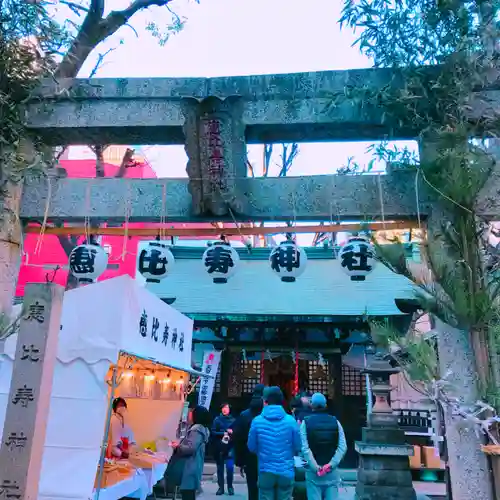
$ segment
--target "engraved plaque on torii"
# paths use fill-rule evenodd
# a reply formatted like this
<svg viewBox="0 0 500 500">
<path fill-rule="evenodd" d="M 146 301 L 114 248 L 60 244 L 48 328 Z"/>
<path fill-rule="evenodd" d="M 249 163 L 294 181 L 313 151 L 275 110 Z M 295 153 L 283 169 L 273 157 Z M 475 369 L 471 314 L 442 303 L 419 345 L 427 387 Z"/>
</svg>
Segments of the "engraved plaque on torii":
<svg viewBox="0 0 500 500">
<path fill-rule="evenodd" d="M 243 211 L 245 202 L 242 196 L 242 190 L 237 188 L 245 181 L 247 173 L 247 159 L 241 103 L 236 99 L 227 99 L 223 101 L 213 96 L 200 102 L 193 99 L 184 100 L 185 124 L 184 122 L 185 147 L 188 158 L 187 171 L 189 178 L 189 188 L 192 198 L 192 207 L 193 215 L 206 216 L 228 216 L 232 212 L 239 213 Z"/>
</svg>

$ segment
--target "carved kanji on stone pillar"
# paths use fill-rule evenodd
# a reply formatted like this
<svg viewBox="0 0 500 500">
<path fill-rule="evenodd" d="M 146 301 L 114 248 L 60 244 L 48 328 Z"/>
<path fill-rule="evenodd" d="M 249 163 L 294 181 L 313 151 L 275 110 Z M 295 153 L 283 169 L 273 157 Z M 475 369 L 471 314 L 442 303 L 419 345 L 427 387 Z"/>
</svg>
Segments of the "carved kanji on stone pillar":
<svg viewBox="0 0 500 500">
<path fill-rule="evenodd" d="M 185 121 L 184 125 L 185 147 L 188 158 L 187 171 L 190 179 L 189 188 L 192 198 L 193 215 L 207 215 L 226 216 L 232 211 L 239 214 L 243 209 L 243 200 L 237 193 L 239 185 L 243 182 L 247 172 L 246 145 L 244 135 L 244 125 L 242 121 L 242 106 L 238 99 L 229 98 L 223 101 L 213 96 L 200 102 L 193 99 L 185 99 L 184 104 Z"/>
</svg>

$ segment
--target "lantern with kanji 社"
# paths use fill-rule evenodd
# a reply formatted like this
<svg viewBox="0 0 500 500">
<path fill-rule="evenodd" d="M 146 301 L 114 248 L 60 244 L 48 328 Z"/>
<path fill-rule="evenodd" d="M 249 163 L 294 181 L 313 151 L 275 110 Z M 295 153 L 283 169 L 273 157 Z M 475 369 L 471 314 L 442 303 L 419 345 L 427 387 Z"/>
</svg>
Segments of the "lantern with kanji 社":
<svg viewBox="0 0 500 500">
<path fill-rule="evenodd" d="M 79 283 L 92 283 L 107 269 L 108 259 L 108 255 L 102 247 L 96 243 L 87 243 L 75 247 L 71 252 L 69 258 L 69 267 L 70 271 L 77 279 Z"/>
<path fill-rule="evenodd" d="M 269 261 L 272 269 L 283 282 L 295 282 L 297 277 L 301 275 L 304 271 L 307 263 L 307 257 L 306 252 L 290 239 L 283 242 L 272 250 L 270 254 Z"/>
<path fill-rule="evenodd" d="M 147 283 L 158 283 L 170 273 L 175 263 L 174 257 L 167 244 L 158 240 L 147 242 L 138 255 L 138 262 L 137 264 L 139 273 L 145 278 Z"/>
<path fill-rule="evenodd" d="M 360 236 L 356 236 L 348 239 L 346 243 L 341 249 L 338 256 L 342 270 L 350 277 L 351 281 L 364 281 L 367 275 L 372 272 L 377 262 L 374 248 L 366 238 Z"/>
<path fill-rule="evenodd" d="M 238 252 L 225 240 L 221 240 L 215 242 L 206 249 L 202 257 L 202 262 L 206 271 L 212 278 L 214 283 L 227 283 L 227 280 L 233 275 L 240 260 Z"/>
</svg>

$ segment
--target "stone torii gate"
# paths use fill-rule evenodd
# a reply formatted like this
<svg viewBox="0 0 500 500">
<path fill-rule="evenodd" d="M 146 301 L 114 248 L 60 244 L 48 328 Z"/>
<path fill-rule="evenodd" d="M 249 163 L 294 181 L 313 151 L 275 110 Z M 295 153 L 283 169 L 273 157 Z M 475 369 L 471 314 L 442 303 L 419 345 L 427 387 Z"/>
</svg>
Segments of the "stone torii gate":
<svg viewBox="0 0 500 500">
<path fill-rule="evenodd" d="M 383 212 L 387 220 L 415 219 L 417 215 L 415 172 L 396 171 L 388 175 L 339 176 L 335 175 L 322 176 L 254 179 L 247 177 L 246 143 L 301 141 L 336 141 L 415 139 L 419 130 L 404 130 L 382 120 L 382 110 L 357 108 L 346 96 L 346 89 L 362 86 L 377 88 L 397 80 L 391 70 L 366 69 L 358 70 L 206 79 L 198 78 L 112 79 L 73 80 L 44 83 L 27 105 L 25 113 L 26 124 L 50 145 L 99 143 L 104 144 L 186 144 L 188 179 L 131 180 L 115 179 L 54 179 L 49 199 L 46 179 L 30 179 L 25 184 L 20 213 L 21 221 L 41 220 L 46 213 L 50 220 L 77 221 L 87 217 L 97 221 L 124 221 L 126 202 L 130 208 L 130 221 L 158 221 L 166 217 L 171 221 L 220 220 L 331 220 L 378 220 Z M 479 211 L 492 219 L 500 213 L 495 191 L 490 184 Z M 419 213 L 424 219 L 428 214 L 430 206 L 425 186 L 420 186 Z M 497 98 L 498 90 L 485 91 L 490 102 Z M 334 169 L 336 158 L 324 158 Z"/>
<path fill-rule="evenodd" d="M 428 190 L 416 177 L 416 172 L 392 170 L 385 175 L 291 177 L 254 179 L 247 177 L 246 143 L 416 139 L 420 131 L 401 128 L 382 119 L 383 109 L 356 107 L 347 96 L 349 89 L 401 84 L 401 78 L 391 70 L 368 69 L 280 75 L 216 78 L 101 79 L 46 82 L 26 105 L 25 123 L 49 145 L 79 144 L 186 144 L 188 179 L 158 179 L 152 180 L 108 179 L 31 178 L 25 181 L 19 210 L 21 222 L 40 221 L 78 223 L 86 219 L 94 223 L 136 221 L 272 221 L 276 220 L 319 221 L 402 220 L 427 219 L 431 214 L 432 205 Z M 500 214 L 499 179 L 496 172 L 479 199 L 478 214 L 490 219 L 498 219 Z M 4 250 L 0 241 L 0 263 L 4 268 L 3 275 L 16 276 L 19 256 Z M 471 366 L 471 351 L 457 341 L 457 347 L 463 359 L 450 350 L 447 363 L 464 366 L 463 373 Z M 495 106 L 499 99 L 499 91 L 493 88 L 482 91 L 490 105 L 472 106 L 471 119 Z M 458 462 L 454 465 L 459 482 L 467 479 L 469 473 Z M 324 158 L 334 169 L 336 158 Z M 425 144 L 420 144 L 421 156 L 426 154 Z M 485 461 L 479 451 L 476 460 Z"/>
</svg>

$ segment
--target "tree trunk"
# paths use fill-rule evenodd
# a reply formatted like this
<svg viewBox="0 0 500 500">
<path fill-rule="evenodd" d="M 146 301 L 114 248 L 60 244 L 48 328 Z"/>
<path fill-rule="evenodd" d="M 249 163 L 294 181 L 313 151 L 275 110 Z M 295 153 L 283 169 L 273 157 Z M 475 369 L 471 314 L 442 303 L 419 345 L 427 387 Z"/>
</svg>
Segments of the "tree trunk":
<svg viewBox="0 0 500 500">
<path fill-rule="evenodd" d="M 21 260 L 21 238 L 22 230 L 19 218 L 19 212 L 22 189 L 22 184 L 8 181 L 3 184 L 2 214 L 3 220 L 0 221 L 0 314 L 10 315 L 12 311 L 13 302 Z M 3 353 L 3 342 L 0 342 L 0 353 Z"/>
<path fill-rule="evenodd" d="M 492 488 L 492 480 L 487 457 L 481 450 L 482 441 L 476 436 L 475 432 L 462 429 L 460 425 L 461 417 L 454 417 L 447 412 L 445 416 L 446 430 L 446 439 L 448 450 L 449 466 L 453 500 L 469 500 L 473 498 L 484 500 L 494 500 Z M 457 395 L 463 404 L 474 404 L 478 399 L 479 394 L 476 367 L 470 332 L 456 329 L 436 318 L 436 324 L 440 370 L 441 374 L 451 373 L 449 380 Z"/>
<path fill-rule="evenodd" d="M 95 168 L 96 174 L 96 178 L 105 178 L 104 159 L 103 154 L 106 147 L 105 147 L 101 145 L 95 145 L 90 149 L 92 149 L 96 156 L 96 164 Z"/>
</svg>

